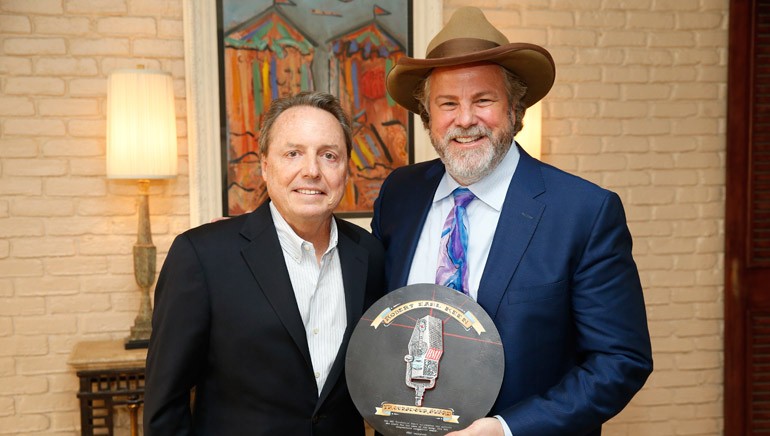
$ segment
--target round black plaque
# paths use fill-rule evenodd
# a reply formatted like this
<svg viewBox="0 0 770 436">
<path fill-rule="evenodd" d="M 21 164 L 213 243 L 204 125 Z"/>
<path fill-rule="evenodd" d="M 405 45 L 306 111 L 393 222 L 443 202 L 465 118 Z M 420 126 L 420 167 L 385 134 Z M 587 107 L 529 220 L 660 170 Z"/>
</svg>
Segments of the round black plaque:
<svg viewBox="0 0 770 436">
<path fill-rule="evenodd" d="M 486 416 L 499 393 L 504 371 L 504 356 L 500 335 L 488 314 L 471 298 L 450 288 L 432 284 L 414 284 L 396 290 L 379 299 L 363 316 L 353 331 L 346 357 L 346 379 L 351 396 L 363 418 L 385 436 L 416 435 L 440 435 L 467 427 L 476 419 Z"/>
</svg>

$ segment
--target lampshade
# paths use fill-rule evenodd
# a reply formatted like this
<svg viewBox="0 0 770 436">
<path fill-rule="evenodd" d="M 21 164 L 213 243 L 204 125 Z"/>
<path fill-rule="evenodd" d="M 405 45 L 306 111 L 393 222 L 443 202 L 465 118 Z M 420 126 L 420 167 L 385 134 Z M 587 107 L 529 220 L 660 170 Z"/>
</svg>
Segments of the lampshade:
<svg viewBox="0 0 770 436">
<path fill-rule="evenodd" d="M 537 159 L 541 159 L 542 121 L 542 112 L 541 103 L 539 102 L 527 108 L 523 122 L 523 128 L 515 137 L 516 141 L 533 157 Z"/>
<path fill-rule="evenodd" d="M 129 179 L 155 179 L 176 177 L 177 171 L 177 141 L 173 86 L 171 75 L 162 71 L 154 70 L 134 69 L 136 70 L 116 70 L 111 73 L 108 81 L 107 124 L 107 174 L 108 178 Z"/>
</svg>

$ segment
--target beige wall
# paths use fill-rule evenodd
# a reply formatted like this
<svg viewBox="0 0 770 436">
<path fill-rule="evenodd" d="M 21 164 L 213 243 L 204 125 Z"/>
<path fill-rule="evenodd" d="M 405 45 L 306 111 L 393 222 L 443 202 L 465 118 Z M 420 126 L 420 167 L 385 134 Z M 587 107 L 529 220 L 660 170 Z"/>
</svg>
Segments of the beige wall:
<svg viewBox="0 0 770 436">
<path fill-rule="evenodd" d="M 557 82 L 544 104 L 544 160 L 617 191 L 625 202 L 646 297 L 657 370 L 629 407 L 605 427 L 607 435 L 718 435 L 722 426 L 722 318 L 725 116 L 728 0 L 561 0 L 555 1 L 445 0 L 445 20 L 458 5 L 479 5 L 511 40 L 533 42 L 549 48 L 557 64 Z M 159 251 L 159 265 L 174 235 L 189 227 L 182 13 L 181 0 L 0 0 L 0 434 L 75 434 L 79 426 L 76 376 L 65 361 L 77 341 L 125 337 L 139 304 L 130 255 L 136 232 L 135 186 L 129 182 L 105 180 L 104 154 L 106 77 L 113 69 L 140 64 L 172 72 L 176 83 L 181 174 L 176 180 L 154 184 L 150 204 L 154 239 Z"/>
</svg>

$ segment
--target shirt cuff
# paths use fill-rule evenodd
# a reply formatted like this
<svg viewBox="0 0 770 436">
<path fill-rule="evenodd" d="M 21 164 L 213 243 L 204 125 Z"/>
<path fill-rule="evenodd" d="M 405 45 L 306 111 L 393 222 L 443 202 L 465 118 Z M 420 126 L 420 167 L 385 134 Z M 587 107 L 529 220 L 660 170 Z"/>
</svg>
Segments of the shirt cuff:
<svg viewBox="0 0 770 436">
<path fill-rule="evenodd" d="M 513 436 L 511 431 L 509 427 L 503 418 L 499 415 L 495 415 L 494 417 L 498 419 L 502 426 L 505 436 Z"/>
</svg>

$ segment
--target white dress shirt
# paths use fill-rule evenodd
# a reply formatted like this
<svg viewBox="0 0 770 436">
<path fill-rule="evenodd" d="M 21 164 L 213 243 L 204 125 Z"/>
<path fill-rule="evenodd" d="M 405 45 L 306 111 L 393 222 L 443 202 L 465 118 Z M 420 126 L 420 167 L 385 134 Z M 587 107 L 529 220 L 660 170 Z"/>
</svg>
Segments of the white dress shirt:
<svg viewBox="0 0 770 436">
<path fill-rule="evenodd" d="M 304 325 L 319 396 L 340 348 L 347 323 L 346 308 L 341 266 L 337 245 L 338 237 L 336 222 L 332 219 L 328 248 L 318 264 L 313 244 L 302 239 L 293 230 L 271 202 L 269 206 L 276 229 L 301 317 Z"/>
<path fill-rule="evenodd" d="M 466 251 L 466 259 L 468 263 L 468 280 L 469 294 L 476 302 L 478 295 L 479 287 L 504 202 L 510 183 L 519 161 L 519 151 L 514 143 L 498 166 L 487 176 L 481 180 L 466 187 L 477 197 L 466 207 L 468 222 L 468 247 Z M 439 250 L 444 223 L 454 204 L 452 193 L 460 185 L 446 171 L 435 192 L 431 208 L 426 218 L 411 265 L 407 284 L 424 283 L 434 283 L 439 261 Z M 505 436 L 512 436 L 510 429 L 501 416 L 495 415 L 503 428 Z"/>
</svg>

